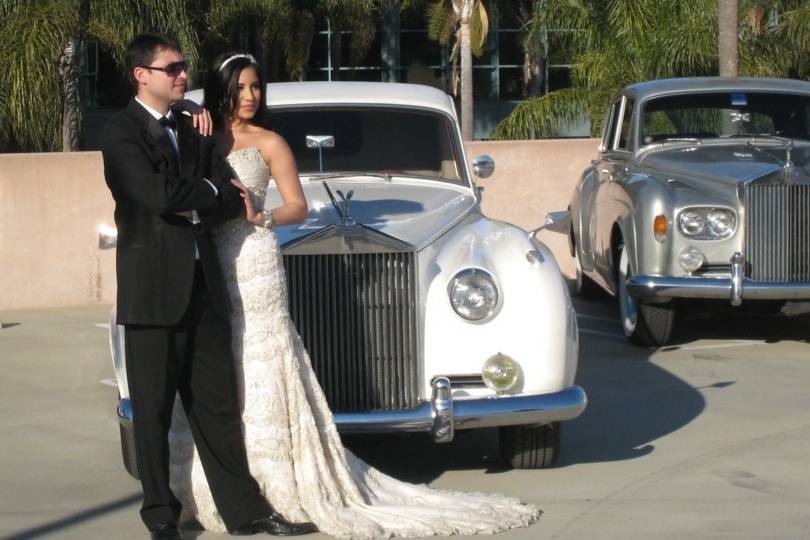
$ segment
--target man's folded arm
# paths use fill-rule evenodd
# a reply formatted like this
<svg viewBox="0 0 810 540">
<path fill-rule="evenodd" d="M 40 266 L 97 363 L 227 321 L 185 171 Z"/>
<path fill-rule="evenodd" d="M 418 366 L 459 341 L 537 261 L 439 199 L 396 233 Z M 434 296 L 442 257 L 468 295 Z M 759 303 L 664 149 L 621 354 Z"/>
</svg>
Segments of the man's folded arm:
<svg viewBox="0 0 810 540">
<path fill-rule="evenodd" d="M 191 179 L 155 172 L 152 163 L 144 153 L 138 142 L 125 132 L 116 128 L 104 130 L 102 134 L 102 152 L 105 170 L 105 178 L 111 190 L 135 201 L 152 213 L 159 215 L 195 209 L 202 210 L 217 207 L 220 203 L 214 188 L 201 178 Z"/>
<path fill-rule="evenodd" d="M 245 208 L 239 191 L 231 182 L 231 178 L 236 178 L 236 174 L 214 145 L 212 138 L 204 139 L 204 144 L 209 145 L 209 169 L 211 173 L 208 179 L 218 190 L 219 206 L 213 208 L 201 209 L 201 214 L 208 224 L 215 225 L 228 220 L 244 216 Z"/>
</svg>

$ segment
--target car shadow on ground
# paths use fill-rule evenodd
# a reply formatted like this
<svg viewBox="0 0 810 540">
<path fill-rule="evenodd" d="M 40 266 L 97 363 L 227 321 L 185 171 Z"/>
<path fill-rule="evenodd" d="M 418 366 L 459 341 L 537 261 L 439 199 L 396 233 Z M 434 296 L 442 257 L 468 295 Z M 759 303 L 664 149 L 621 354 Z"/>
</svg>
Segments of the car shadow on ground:
<svg viewBox="0 0 810 540">
<path fill-rule="evenodd" d="M 677 323 L 675 337 L 661 349 L 672 350 L 701 339 L 756 340 L 772 343 L 783 341 L 798 341 L 807 342 L 810 337 L 810 315 L 786 316 L 780 313 L 763 313 L 740 311 L 724 308 L 720 310 L 705 307 L 689 317 L 682 317 Z"/>
</svg>

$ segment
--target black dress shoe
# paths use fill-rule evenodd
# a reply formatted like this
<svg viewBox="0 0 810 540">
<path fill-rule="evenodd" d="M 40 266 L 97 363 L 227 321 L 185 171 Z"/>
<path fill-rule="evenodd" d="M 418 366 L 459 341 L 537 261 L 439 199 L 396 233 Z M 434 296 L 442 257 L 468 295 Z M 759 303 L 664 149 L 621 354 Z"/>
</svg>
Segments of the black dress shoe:
<svg viewBox="0 0 810 540">
<path fill-rule="evenodd" d="M 175 522 L 164 522 L 158 524 L 150 529 L 150 536 L 151 540 L 183 540 L 183 536 Z"/>
<path fill-rule="evenodd" d="M 262 532 L 273 535 L 282 536 L 290 536 L 301 535 L 316 532 L 317 528 L 311 523 L 293 523 L 287 521 L 277 513 L 273 512 L 265 517 L 257 519 L 245 526 L 230 531 L 230 534 L 238 536 L 251 535 Z"/>
</svg>

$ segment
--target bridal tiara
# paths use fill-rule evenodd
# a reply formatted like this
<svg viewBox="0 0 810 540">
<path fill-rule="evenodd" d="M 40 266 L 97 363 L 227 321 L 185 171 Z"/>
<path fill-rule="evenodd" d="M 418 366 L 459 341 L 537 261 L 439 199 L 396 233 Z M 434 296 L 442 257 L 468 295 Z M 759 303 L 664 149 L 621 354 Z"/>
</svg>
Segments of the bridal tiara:
<svg viewBox="0 0 810 540">
<path fill-rule="evenodd" d="M 235 54 L 229 57 L 221 63 L 220 68 L 219 66 L 219 71 L 222 71 L 225 66 L 230 62 L 238 58 L 245 58 L 249 59 L 252 64 L 259 65 L 255 58 L 250 54 L 238 53 L 240 54 Z"/>
</svg>

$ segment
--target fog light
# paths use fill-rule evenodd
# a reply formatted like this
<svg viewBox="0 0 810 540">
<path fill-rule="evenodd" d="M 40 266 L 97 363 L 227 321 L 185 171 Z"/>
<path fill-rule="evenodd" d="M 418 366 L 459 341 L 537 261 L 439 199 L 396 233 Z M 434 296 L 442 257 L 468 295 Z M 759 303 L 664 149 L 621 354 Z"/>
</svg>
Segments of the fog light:
<svg viewBox="0 0 810 540">
<path fill-rule="evenodd" d="M 700 250 L 692 246 L 689 246 L 680 251 L 679 257 L 679 261 L 683 269 L 689 273 L 691 273 L 699 269 L 705 262 L 705 256 Z"/>
<path fill-rule="evenodd" d="M 485 384 L 490 388 L 498 392 L 503 392 L 512 388 L 517 383 L 520 372 L 519 364 L 510 357 L 501 353 L 497 353 L 488 359 L 484 364 L 482 370 L 482 376 Z"/>
</svg>

